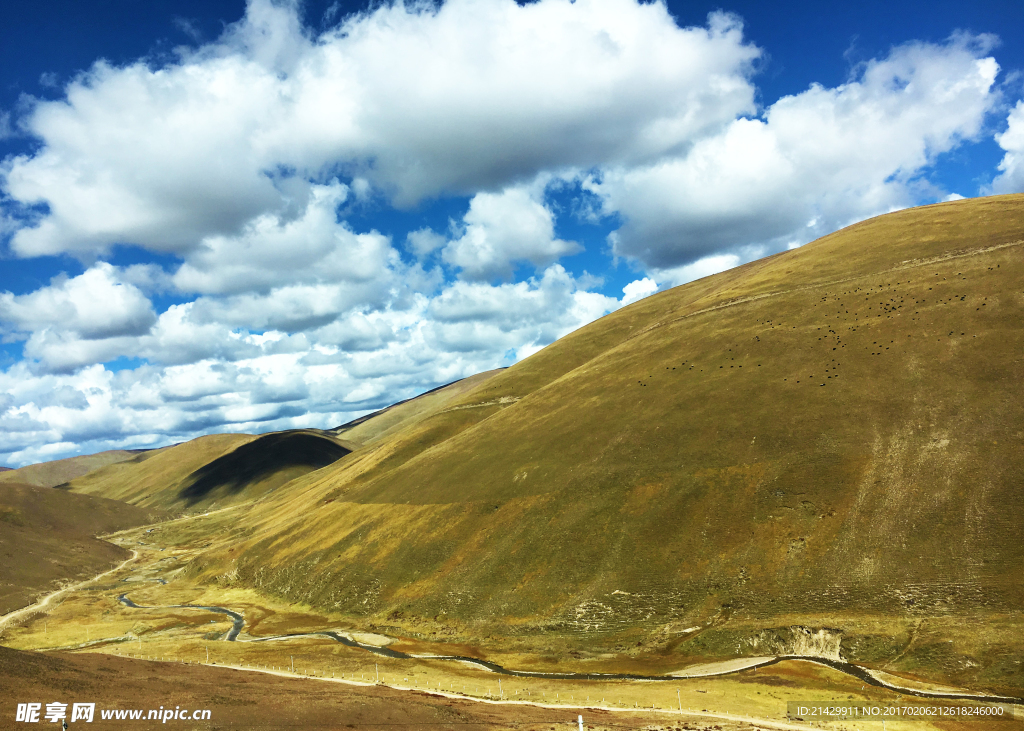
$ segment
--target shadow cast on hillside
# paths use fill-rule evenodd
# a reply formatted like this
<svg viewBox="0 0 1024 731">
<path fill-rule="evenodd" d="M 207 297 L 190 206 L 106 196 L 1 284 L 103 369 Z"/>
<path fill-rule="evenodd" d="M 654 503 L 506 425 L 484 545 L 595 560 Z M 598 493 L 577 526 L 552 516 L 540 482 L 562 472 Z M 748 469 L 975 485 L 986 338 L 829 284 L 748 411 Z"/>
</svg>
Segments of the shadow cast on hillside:
<svg viewBox="0 0 1024 731">
<path fill-rule="evenodd" d="M 248 486 L 262 481 L 282 470 L 295 467 L 306 468 L 310 471 L 324 467 L 349 454 L 350 450 L 326 438 L 313 434 L 298 432 L 284 432 L 263 436 L 224 455 L 197 470 L 186 478 L 186 486 L 179 492 L 179 496 L 191 505 L 203 499 L 216 490 L 224 488 L 231 494 L 237 494 Z"/>
</svg>

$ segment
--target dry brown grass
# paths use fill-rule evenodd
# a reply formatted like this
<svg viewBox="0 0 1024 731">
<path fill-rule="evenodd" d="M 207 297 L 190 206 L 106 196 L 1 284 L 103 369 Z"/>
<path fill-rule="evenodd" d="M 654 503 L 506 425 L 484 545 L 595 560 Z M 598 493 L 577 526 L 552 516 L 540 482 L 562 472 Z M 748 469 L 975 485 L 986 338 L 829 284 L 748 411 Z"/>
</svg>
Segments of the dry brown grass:
<svg viewBox="0 0 1024 731">
<path fill-rule="evenodd" d="M 1024 481 L 1024 327 L 1024 195 L 963 201 L 904 211 L 867 221 L 803 247 L 647 298 L 597 321 L 339 461 L 266 496 L 194 561 L 187 576 L 223 591 L 238 586 L 417 640 L 467 642 L 502 652 L 577 657 L 580 664 L 642 662 L 657 668 L 757 653 L 753 640 L 766 630 L 784 637 L 790 626 L 830 627 L 842 633 L 846 658 L 931 680 L 1019 695 L 1024 691 L 1021 599 L 1024 595 L 1023 485 Z M 167 479 L 154 472 L 133 500 Z"/>
<path fill-rule="evenodd" d="M 130 555 L 127 550 L 95 538 L 95 535 L 153 522 L 166 516 L 162 511 L 143 509 L 105 498 L 73 494 L 47 487 L 0 482 L 0 616 L 29 604 L 39 595 L 52 590 L 62 583 L 69 583 L 92 576 L 118 564 Z"/>
</svg>

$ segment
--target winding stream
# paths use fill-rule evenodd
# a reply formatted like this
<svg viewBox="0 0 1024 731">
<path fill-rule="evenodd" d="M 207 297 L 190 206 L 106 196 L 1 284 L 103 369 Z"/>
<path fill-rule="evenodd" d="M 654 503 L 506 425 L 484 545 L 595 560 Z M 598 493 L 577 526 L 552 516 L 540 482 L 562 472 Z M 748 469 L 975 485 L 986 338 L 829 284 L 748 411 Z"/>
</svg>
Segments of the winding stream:
<svg viewBox="0 0 1024 731">
<path fill-rule="evenodd" d="M 233 622 L 232 628 L 227 634 L 224 639 L 227 641 L 236 641 L 238 635 L 244 626 L 244 617 L 240 614 L 222 607 L 201 605 L 180 605 L 148 606 L 138 605 L 129 598 L 123 593 L 118 596 L 118 601 L 131 608 L 144 609 L 163 609 L 174 608 L 197 609 L 205 610 L 226 615 L 232 618 Z"/>
<path fill-rule="evenodd" d="M 413 660 L 438 660 L 468 663 L 501 675 L 525 678 L 588 680 L 678 681 L 683 679 L 723 676 L 772 665 L 788 660 L 798 660 L 820 664 L 856 678 L 865 684 L 916 697 L 946 700 L 965 700 L 998 703 L 1024 704 L 1024 699 L 1020 698 L 966 693 L 948 693 L 913 689 L 888 683 L 874 676 L 866 669 L 848 662 L 826 658 L 800 655 L 782 655 L 736 669 L 692 675 L 677 674 L 665 675 L 652 675 L 620 673 L 539 672 L 508 669 L 496 663 L 468 656 L 452 655 L 417 655 L 359 642 L 332 629 L 310 632 L 283 634 L 244 640 L 240 642 L 266 642 L 318 636 L 330 638 L 348 647 L 361 649 L 387 658 Z M 243 615 L 222 607 L 199 605 L 140 606 L 136 604 L 124 594 L 120 594 L 117 599 L 128 607 L 142 609 L 159 609 L 180 608 L 205 610 L 229 616 L 233 621 L 232 629 L 224 637 L 224 641 L 236 641 L 245 624 Z"/>
</svg>

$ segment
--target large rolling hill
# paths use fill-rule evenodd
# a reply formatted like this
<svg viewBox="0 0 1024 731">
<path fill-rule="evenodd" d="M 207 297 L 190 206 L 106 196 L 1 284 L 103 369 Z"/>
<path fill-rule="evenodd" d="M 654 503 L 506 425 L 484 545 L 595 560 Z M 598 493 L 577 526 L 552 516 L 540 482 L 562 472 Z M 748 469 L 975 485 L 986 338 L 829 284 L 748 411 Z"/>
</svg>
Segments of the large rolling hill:
<svg viewBox="0 0 1024 731">
<path fill-rule="evenodd" d="M 372 431 L 375 439 L 262 495 L 238 525 L 191 565 L 188 574 L 201 581 L 237 584 L 398 631 L 474 642 L 646 654 L 668 662 L 815 647 L 813 651 L 1003 689 L 1020 689 L 1024 583 L 1024 286 L 1024 195 L 958 201 L 902 211 L 865 221 L 797 249 L 654 295 L 582 328 L 536 354 L 409 419 Z M 161 479 L 154 471 L 145 491 L 116 493 L 91 474 L 89 491 L 146 505 Z M 112 466 L 128 485 L 132 462 Z"/>
<path fill-rule="evenodd" d="M 98 495 L 148 507 L 159 507 L 174 511 L 195 510 L 248 502 L 265 496 L 277 488 L 303 475 L 332 463 L 351 452 L 357 445 L 314 430 L 291 430 L 257 436 L 244 434 L 225 434 L 202 437 L 183 444 L 138 455 L 132 459 L 98 468 L 67 484 L 67 488 L 79 493 Z"/>
</svg>

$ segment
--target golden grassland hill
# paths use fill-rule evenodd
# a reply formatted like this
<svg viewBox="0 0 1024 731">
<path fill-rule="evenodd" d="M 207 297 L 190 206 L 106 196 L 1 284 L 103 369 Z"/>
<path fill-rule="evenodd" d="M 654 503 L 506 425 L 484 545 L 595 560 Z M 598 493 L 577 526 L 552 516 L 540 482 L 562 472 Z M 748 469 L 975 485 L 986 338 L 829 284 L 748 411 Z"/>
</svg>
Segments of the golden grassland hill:
<svg viewBox="0 0 1024 731">
<path fill-rule="evenodd" d="M 786 650 L 810 625 L 826 632 L 821 651 L 894 671 L 915 672 L 1018 695 L 1024 683 L 1021 606 L 1024 599 L 1024 544 L 1019 539 L 1024 510 L 1024 318 L 1024 195 L 954 201 L 867 220 L 802 247 L 646 298 L 582 328 L 402 428 L 268 495 L 242 518 L 236 531 L 191 564 L 190 575 L 201 581 L 235 583 L 405 633 L 564 646 L 584 652 L 657 653 L 684 661 Z"/>
<path fill-rule="evenodd" d="M 369 444 L 385 438 L 401 429 L 405 429 L 443 408 L 447 403 L 471 390 L 500 372 L 502 368 L 480 373 L 428 391 L 414 398 L 399 402 L 330 430 L 334 434 L 361 445 Z"/>
<path fill-rule="evenodd" d="M 58 583 L 82 580 L 111 568 L 131 555 L 127 550 L 96 538 L 95 536 L 157 521 L 167 516 L 163 511 L 144 509 L 106 498 L 75 494 L 47 487 L 0 482 L 0 615 L 30 604 L 36 596 L 54 589 Z"/>
<path fill-rule="evenodd" d="M 240 434 L 221 434 L 198 438 L 186 443 L 139 455 L 127 461 L 103 467 L 69 482 L 67 488 L 76 493 L 95 494 L 141 506 L 171 506 L 183 482 L 188 482 L 190 475 L 230 451 L 255 439 L 254 435 Z"/>
<path fill-rule="evenodd" d="M 351 452 L 420 421 L 500 371 L 489 371 L 447 385 L 330 430 L 299 429 L 262 435 L 226 434 L 202 437 L 175 446 L 136 455 L 132 459 L 99 469 L 70 482 L 68 488 L 76 492 L 101 495 L 139 505 L 178 510 L 195 510 L 241 503 L 263 497 L 294 479 L 333 463 Z"/>
<path fill-rule="evenodd" d="M 263 435 L 228 434 L 203 437 L 96 470 L 69 483 L 68 488 L 79 493 L 101 495 L 141 506 L 153 506 L 173 510 L 196 510 L 229 505 L 260 498 L 297 477 L 330 464 L 353 450 L 357 445 L 314 430 L 291 430 Z"/>
<path fill-rule="evenodd" d="M 90 455 L 84 455 L 34 464 L 14 470 L 7 468 L 0 468 L 0 483 L 5 482 L 50 487 L 55 487 L 103 466 L 125 461 L 146 453 L 147 450 L 110 450 Z"/>
</svg>

